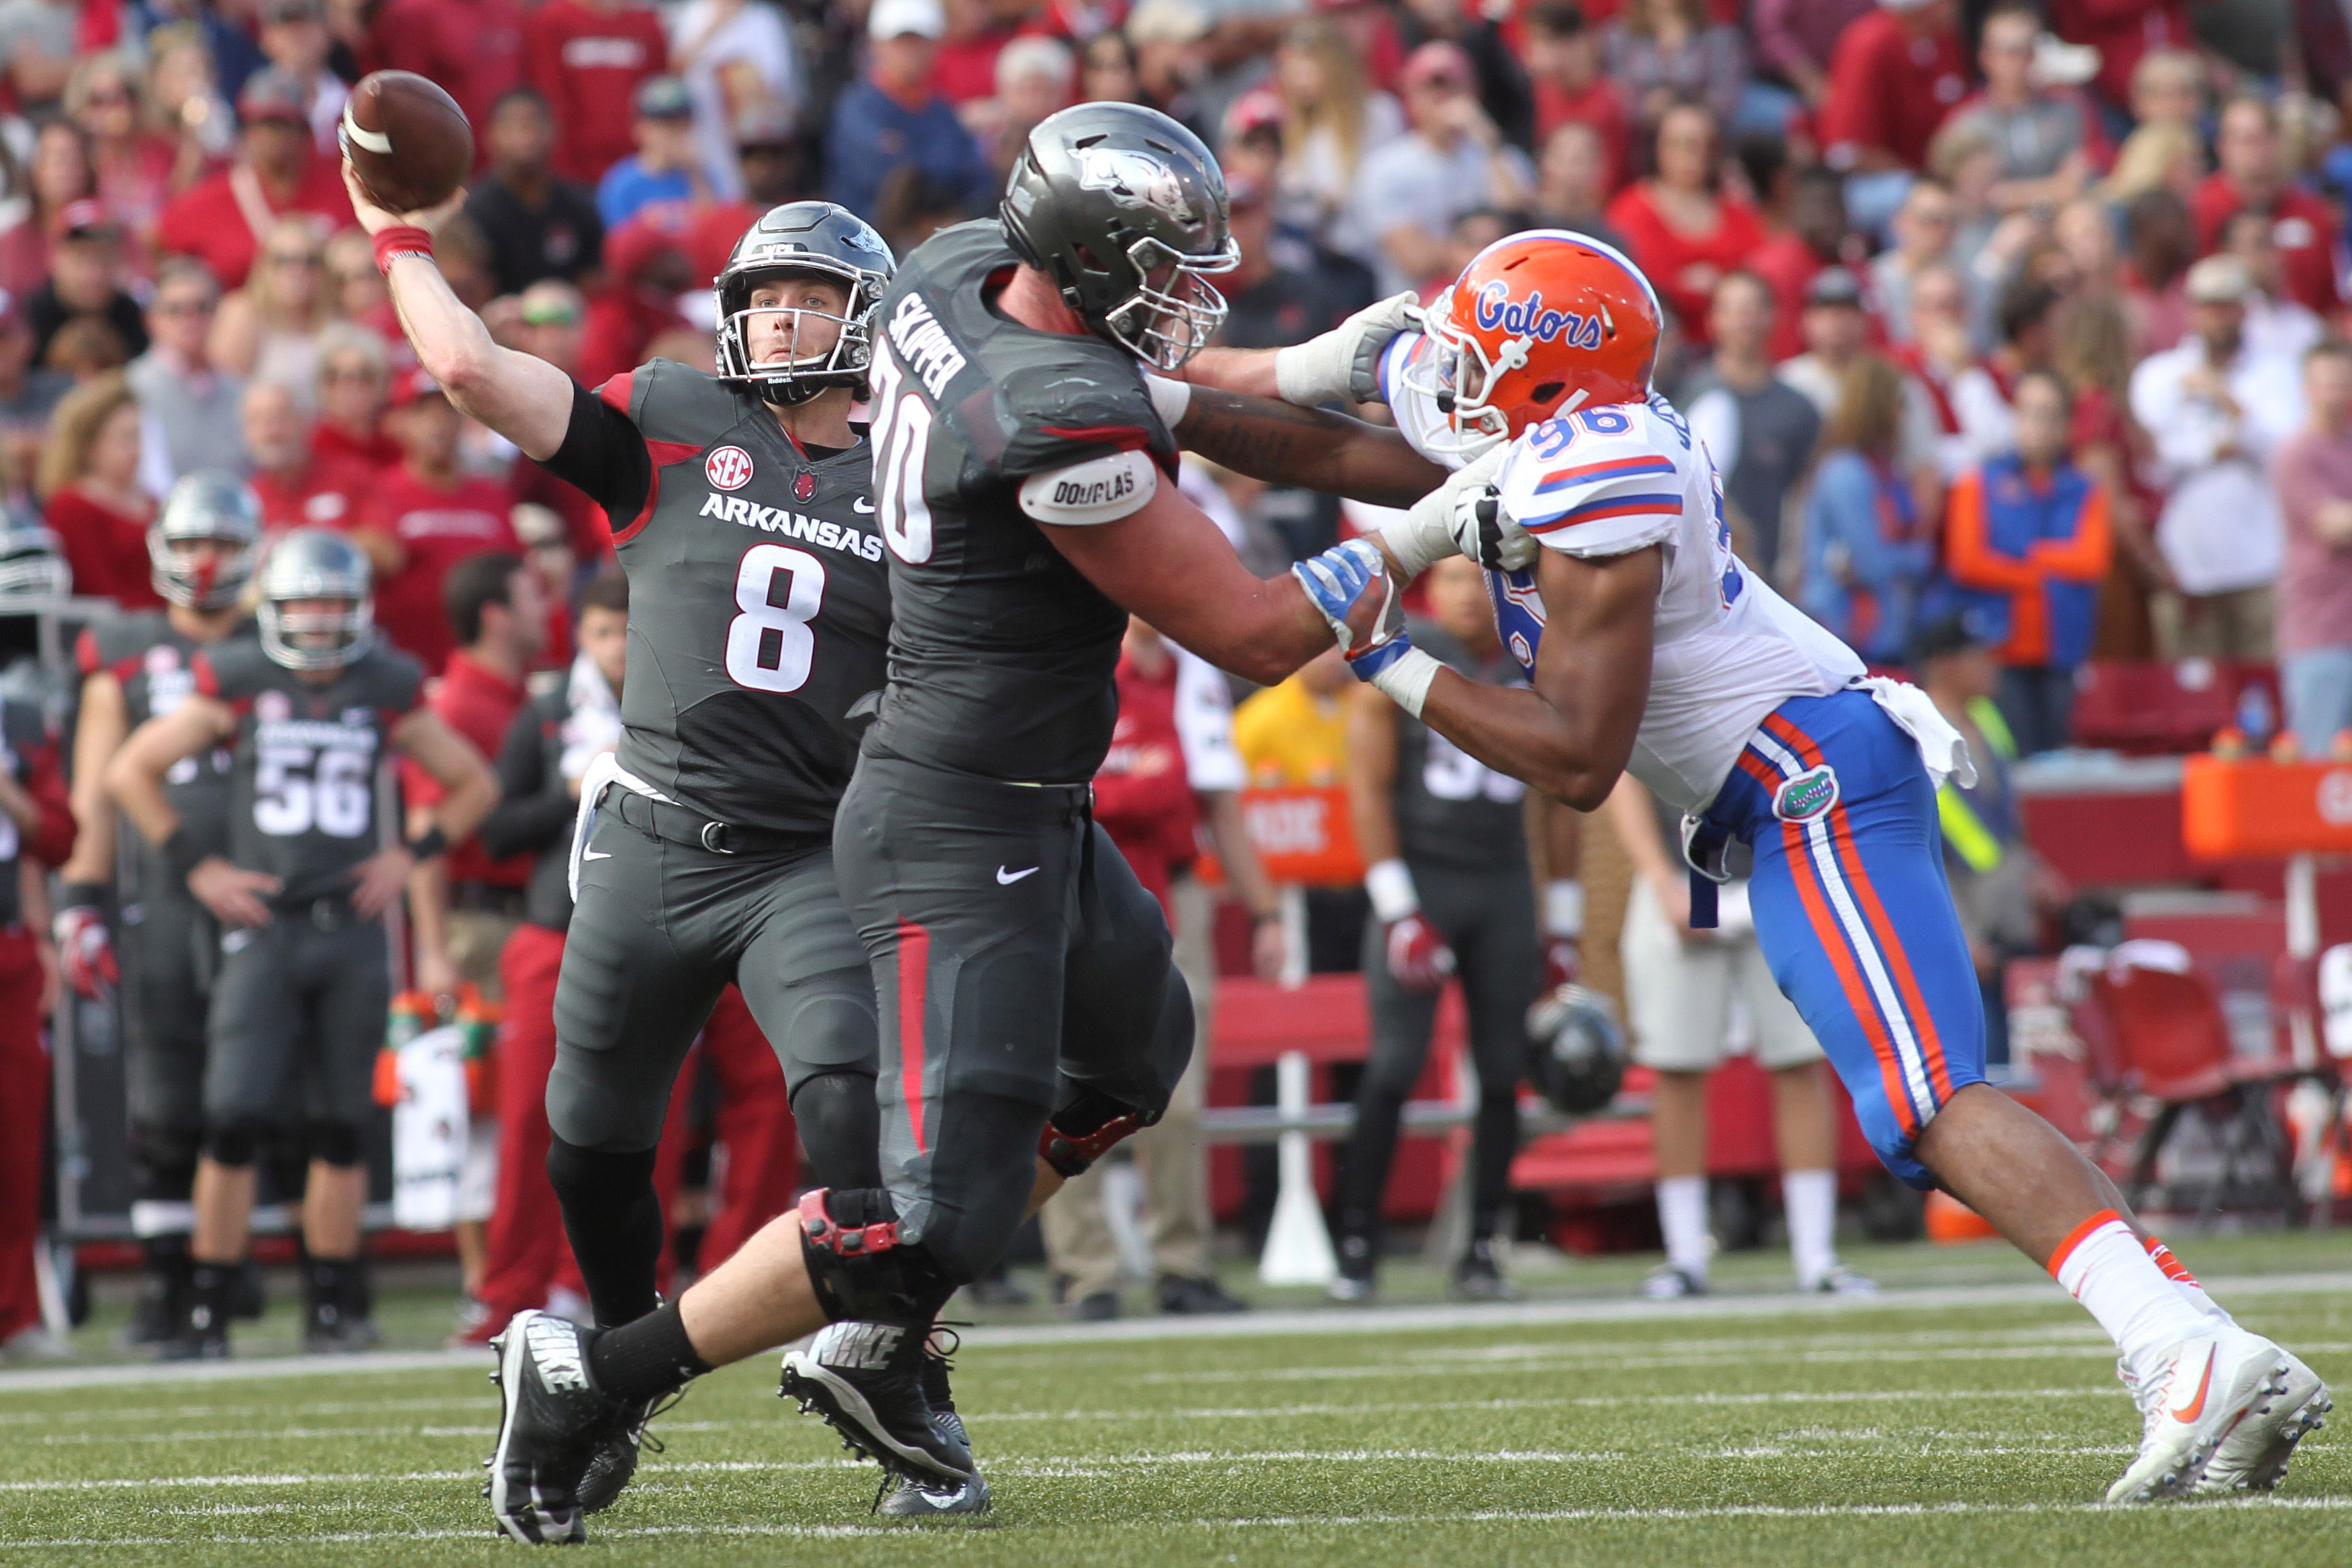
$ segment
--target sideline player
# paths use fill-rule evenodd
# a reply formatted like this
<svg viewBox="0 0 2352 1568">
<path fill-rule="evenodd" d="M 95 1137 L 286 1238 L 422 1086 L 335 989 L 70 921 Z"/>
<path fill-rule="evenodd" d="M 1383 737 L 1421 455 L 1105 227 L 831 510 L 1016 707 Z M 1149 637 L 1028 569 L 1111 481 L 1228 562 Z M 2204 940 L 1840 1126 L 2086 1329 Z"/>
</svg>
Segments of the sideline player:
<svg viewBox="0 0 2352 1568">
<path fill-rule="evenodd" d="M 306 1068 L 310 1160 L 300 1217 L 308 1263 L 306 1345 L 312 1350 L 361 1350 L 374 1342 L 362 1268 L 365 1126 L 373 1114 L 373 1077 L 390 1000 L 390 952 L 382 921 L 415 866 L 471 832 L 493 803 L 497 786 L 478 753 L 418 701 L 423 675 L 415 659 L 376 640 L 367 558 L 341 534 L 305 528 L 281 536 L 259 570 L 258 640 L 232 639 L 194 655 L 194 690 L 133 732 L 104 771 L 105 785 L 151 846 L 221 923 L 221 967 L 211 998 L 204 1087 L 205 1142 L 195 1177 L 191 1279 L 180 1332 L 198 1357 L 226 1356 L 229 1288 L 247 1246 L 256 1154 L 289 1071 Z M 379 848 L 377 771 L 388 746 L 412 757 L 447 791 L 430 827 L 416 838 Z M 165 793 L 171 770 L 184 760 L 226 745 L 233 757 L 227 853 L 203 842 Z"/>
<path fill-rule="evenodd" d="M 1681 811 L 1702 926 L 1730 842 L 1753 847 L 1752 909 L 1774 975 L 1828 1052 L 1883 1163 L 1914 1186 L 1948 1189 L 2049 1270 L 2109 1331 L 2146 1426 L 2138 1457 L 2107 1493 L 2112 1503 L 2273 1488 L 2332 1397 L 2301 1360 L 2237 1325 L 2128 1212 L 2108 1178 L 2039 1117 L 1984 1082 L 1982 1002 L 1942 869 L 1934 791 L 1947 773 L 1969 774 L 1965 745 L 1916 688 L 1866 677 L 1860 658 L 1747 572 L 1732 552 L 1718 473 L 1678 412 L 1650 386 L 1662 311 L 1646 280 L 1617 251 L 1579 234 L 1538 230 L 1488 247 L 1426 315 L 1427 333 L 1398 337 L 1381 354 L 1382 381 L 1405 428 L 1424 449 L 1472 461 L 1461 476 L 1383 537 L 1405 574 L 1460 545 L 1488 567 L 1499 627 L 1531 683 L 1520 690 L 1475 684 L 1394 636 L 1373 645 L 1335 622 L 1356 672 L 1470 754 L 1589 809 L 1627 772 Z"/>
<path fill-rule="evenodd" d="M 1303 585 L 1329 598 L 1384 591 L 1370 545 L 1319 557 L 1301 581 L 1256 579 L 1174 484 L 1173 416 L 1188 433 L 1252 417 L 1262 426 L 1244 464 L 1384 505 L 1408 502 L 1443 477 L 1391 433 L 1273 405 L 1148 384 L 1143 365 L 1177 366 L 1212 331 L 1223 306 L 1203 277 L 1231 264 L 1222 175 L 1199 141 L 1163 115 L 1129 104 L 1066 110 L 1034 131 L 999 219 L 945 230 L 906 263 L 879 308 L 875 353 L 877 509 L 892 563 L 891 678 L 835 826 L 842 891 L 868 942 L 883 1011 L 884 1189 L 820 1191 L 659 1312 L 591 1338 L 541 1315 L 508 1336 L 493 1504 L 508 1526 L 575 1537 L 567 1510 L 586 1439 L 620 1405 L 662 1394 L 701 1371 L 824 1328 L 810 1348 L 787 1357 L 785 1384 L 885 1467 L 954 1487 L 971 1473 L 969 1449 L 929 1422 L 918 1377 L 924 1331 L 953 1289 L 994 1261 L 1023 1215 L 1159 1109 L 1191 1052 L 1192 1022 L 1162 916 L 1085 807 L 1116 716 L 1113 673 L 1129 608 L 1202 657 L 1265 681 L 1278 679 L 1330 645 L 1328 624 Z"/>
<path fill-rule="evenodd" d="M 831 203 L 800 201 L 771 209 L 741 235 L 717 282 L 719 376 L 657 360 L 589 391 L 544 361 L 498 347 L 431 263 L 431 233 L 458 205 L 396 218 L 368 203 L 351 181 L 359 220 L 373 235 L 409 342 L 454 403 L 604 507 L 631 589 L 620 743 L 583 778 L 573 857 L 576 894 L 555 995 L 558 1056 L 547 1086 L 551 1176 L 598 1322 L 610 1328 L 653 1312 L 664 1224 L 652 1171 L 678 1066 L 727 984 L 735 982 L 782 1063 L 796 1122 L 816 1179 L 852 1191 L 877 1186 L 876 1012 L 870 967 L 835 890 L 831 832 L 861 726 L 882 689 L 891 592 L 872 496 L 872 451 L 851 410 L 867 374 L 873 310 L 895 268 L 889 249 L 869 226 Z M 614 1428 L 585 1496 L 493 1492 L 502 1526 L 520 1539 L 577 1538 L 579 1515 L 610 1500 L 632 1469 L 650 1396 Z M 892 1511 L 982 1508 L 986 1492 L 959 1473 L 950 1497 L 892 1497 Z M 929 1405 L 953 1423 L 941 1358 L 925 1358 Z M 512 1356 L 551 1320 L 524 1313 L 506 1336 Z"/>
<path fill-rule="evenodd" d="M 121 847 L 115 806 L 105 792 L 104 770 L 130 734 L 154 714 L 171 712 L 194 687 L 194 655 L 249 629 L 238 599 L 251 575 L 261 527 L 257 501 L 245 485 L 225 475 L 198 473 L 179 479 L 147 534 L 152 580 L 166 608 L 110 616 L 82 631 L 76 655 L 83 677 L 74 745 L 73 799 L 79 829 L 73 854 L 63 868 L 55 933 L 67 981 L 79 995 L 95 1001 L 115 988 L 124 1043 L 128 1127 L 134 1185 L 131 1218 L 142 1251 L 143 1277 L 125 1343 L 155 1345 L 167 1359 L 184 1356 L 194 1342 L 175 1336 L 186 1309 L 194 1182 L 204 1133 L 205 1023 L 216 965 L 219 931 L 210 913 L 155 851 L 135 834 Z M 174 766 L 164 784 L 171 803 L 204 850 L 226 853 L 229 841 L 230 774 L 226 752 L 215 749 Z M 119 956 L 105 912 L 110 886 L 121 932 Z"/>
</svg>

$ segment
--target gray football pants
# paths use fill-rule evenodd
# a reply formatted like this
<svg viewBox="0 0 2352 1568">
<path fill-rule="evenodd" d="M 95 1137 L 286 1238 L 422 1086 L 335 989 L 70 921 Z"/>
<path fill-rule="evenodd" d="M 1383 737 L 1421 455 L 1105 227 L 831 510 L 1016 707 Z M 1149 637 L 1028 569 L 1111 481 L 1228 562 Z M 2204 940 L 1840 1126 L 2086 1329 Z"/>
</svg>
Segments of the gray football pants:
<svg viewBox="0 0 2352 1568">
<path fill-rule="evenodd" d="M 1193 1049 L 1191 999 L 1172 963 L 1167 921 L 1107 834 L 1091 821 L 1087 785 L 1032 787 L 865 755 L 837 813 L 835 841 L 843 896 L 872 961 L 881 1015 L 882 1171 L 905 1241 L 924 1246 L 950 1281 L 967 1282 L 995 1264 L 1021 1222 L 1034 1184 L 1039 1139 L 1050 1116 L 1082 1088 L 1153 1121 L 1162 1113 Z"/>
<path fill-rule="evenodd" d="M 871 970 L 835 888 L 832 850 L 822 846 L 794 854 L 720 854 L 664 841 L 630 826 L 608 808 L 593 828 L 553 1002 L 559 1047 L 545 1098 L 554 1135 L 582 1149 L 621 1153 L 652 1149 L 659 1141 L 678 1069 L 726 984 L 733 981 L 782 1066 L 790 1093 L 821 1073 L 846 1071 L 871 1077 L 876 1070 L 877 1023 Z"/>
</svg>

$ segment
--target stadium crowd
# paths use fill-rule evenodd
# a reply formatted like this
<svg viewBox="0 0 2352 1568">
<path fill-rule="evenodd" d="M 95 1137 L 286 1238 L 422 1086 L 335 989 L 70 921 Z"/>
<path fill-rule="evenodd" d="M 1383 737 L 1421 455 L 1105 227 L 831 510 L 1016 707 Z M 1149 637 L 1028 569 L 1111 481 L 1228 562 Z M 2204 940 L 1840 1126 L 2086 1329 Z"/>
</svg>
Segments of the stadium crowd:
<svg viewBox="0 0 2352 1568">
<path fill-rule="evenodd" d="M 1223 341 L 1244 348 L 1301 342 L 1389 290 L 1437 291 L 1494 238 L 1531 226 L 1574 228 L 1617 244 L 1651 277 L 1672 316 L 1656 378 L 1716 456 L 1741 556 L 1875 664 L 1914 671 L 1979 752 L 1972 820 L 2013 843 L 2005 762 L 2068 744 L 2076 671 L 2094 658 L 2278 660 L 2288 730 L 2308 753 L 2352 743 L 2352 353 L 2341 331 L 2352 36 L 2336 6 L 2296 5 L 2284 37 L 2269 6 L 2179 0 L 879 0 L 818 5 L 573 0 L 8 0 L 0 4 L 0 481 L 11 557 L 54 546 L 79 595 L 152 608 L 147 530 L 179 478 L 218 471 L 249 481 L 267 527 L 342 530 L 373 563 L 380 628 L 438 678 L 430 702 L 517 786 L 509 732 L 551 683 L 581 702 L 604 617 L 625 616 L 605 518 L 587 499 L 458 415 L 415 364 L 341 183 L 335 132 L 350 85 L 368 69 L 410 68 L 447 87 L 475 124 L 480 166 L 436 260 L 497 337 L 593 385 L 656 355 L 713 369 L 711 279 L 740 232 L 770 204 L 822 195 L 872 220 L 901 257 L 940 226 L 990 211 L 1031 125 L 1083 99 L 1148 102 L 1198 131 L 1224 163 L 1240 257 Z M 1633 1024 L 1653 1065 L 1692 1094 L 1720 1050 L 1726 995 L 1748 994 L 1758 1053 L 1789 1095 L 1822 1094 L 1817 1052 L 1731 931 L 1697 953 L 1652 805 L 1633 787 L 1611 809 L 1643 889 L 1624 936 Z M 1144 818 L 1200 816 L 1256 916 L 1273 913 L 1229 808 L 1242 783 L 1383 785 L 1401 740 L 1371 736 L 1322 665 L 1241 705 L 1231 767 L 1192 754 L 1233 741 L 1186 735 L 1187 786 L 1125 779 Z M 416 989 L 506 1000 L 509 1038 L 539 1029 L 554 979 L 530 898 L 533 833 L 494 816 L 484 835 L 411 888 Z M 1363 521 L 1324 496 L 1200 471 L 1244 556 L 1270 572 Z M 1364 1079 L 1366 1138 L 1341 1200 L 1343 1266 L 1369 1290 L 1381 1177 L 1417 1058 Z M 1704 1284 L 1704 1196 L 1690 1100 L 1662 1093 L 1660 1205 L 1676 1289 Z M 1198 1160 L 1152 1182 L 1167 1310 L 1229 1309 L 1207 1270 Z M 561 1280 L 561 1246 L 502 1254 L 468 1241 L 469 1334 L 485 1337 Z M 1979 868 L 1960 844 L 1951 857 L 1989 978 L 2045 888 Z M 1481 942 L 1570 974 L 1580 921 L 1561 892 L 1511 932 L 1431 931 L 1472 973 Z M 1047 1228 L 1087 1316 L 1118 1310 L 1106 1241 L 1084 1223 Z M 1139 627 L 1121 686 L 1139 722 L 1180 723 L 1174 667 Z M 1373 885 L 1365 965 L 1415 994 L 1431 988 L 1390 932 L 1405 920 Z M 790 1155 L 729 1142 L 739 1205 L 789 1201 Z M 532 1135 L 512 1128 L 496 1205 L 549 1235 L 552 1198 L 525 1194 Z M 1529 878 L 1523 840 L 1492 866 L 1412 867 L 1433 907 L 1445 879 Z M 1822 1229 L 1791 1221 L 1801 1279 L 1845 1289 Z M 1825 1130 L 1784 1118 L 1783 1163 L 1826 1178 Z M 30 1225 L 40 1177 L 9 1166 L 0 1234 Z M 1182 873 L 1188 834 L 1160 880 L 1181 925 L 1207 920 Z M 738 1004 L 713 1025 L 755 1074 L 758 1038 Z M 1463 1280 L 1496 1220 L 1490 1151 Z M 28 1295 L 0 1286 L 0 1341 L 37 1322 Z M 1426 614 L 1466 644 L 1479 636 L 1434 583 Z M 1720 960 L 1710 1011 L 1688 1007 L 1691 966 Z M 1382 863 L 1415 859 L 1410 822 L 1396 822 Z M 27 1021 L 11 1016 L 0 1051 L 40 1050 Z M 570 813 L 560 776 L 538 779 L 551 822 Z M 1517 818 L 1517 795 L 1469 782 L 1473 795 Z M 1318 962 L 1352 968 L 1355 924 Z"/>
</svg>

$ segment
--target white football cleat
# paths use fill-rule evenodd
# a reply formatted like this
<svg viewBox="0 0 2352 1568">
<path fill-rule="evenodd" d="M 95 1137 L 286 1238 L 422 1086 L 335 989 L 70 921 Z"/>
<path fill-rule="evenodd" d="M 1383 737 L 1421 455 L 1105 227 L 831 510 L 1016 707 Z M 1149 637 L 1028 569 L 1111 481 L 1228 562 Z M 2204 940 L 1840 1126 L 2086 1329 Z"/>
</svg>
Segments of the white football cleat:
<svg viewBox="0 0 2352 1568">
<path fill-rule="evenodd" d="M 2105 1496 L 2109 1504 L 2146 1502 L 2185 1494 L 2200 1487 L 2207 1468 L 2225 1438 L 2243 1424 L 2279 1407 L 2287 1388 L 2288 1357 L 2273 1342 L 2230 1324 L 2185 1339 L 2164 1356 L 2161 1371 L 2143 1384 L 2126 1378 L 2144 1417 L 2144 1436 L 2137 1458 Z"/>
<path fill-rule="evenodd" d="M 2332 1405 L 2332 1394 L 2318 1375 L 2292 1353 L 2282 1351 L 2285 1364 L 2284 1393 L 2264 1412 L 2251 1415 L 2223 1436 L 2193 1489 L 2196 1495 L 2224 1495 L 2241 1490 L 2269 1491 L 2278 1487 L 2302 1437 L 2320 1427 Z"/>
</svg>

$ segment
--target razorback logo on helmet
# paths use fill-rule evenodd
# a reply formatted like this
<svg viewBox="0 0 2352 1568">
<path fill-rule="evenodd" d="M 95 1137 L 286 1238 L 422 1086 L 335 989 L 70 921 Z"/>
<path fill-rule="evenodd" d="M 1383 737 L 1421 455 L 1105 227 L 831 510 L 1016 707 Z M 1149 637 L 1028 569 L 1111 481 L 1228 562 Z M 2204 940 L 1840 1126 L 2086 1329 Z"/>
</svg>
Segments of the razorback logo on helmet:
<svg viewBox="0 0 2352 1568">
<path fill-rule="evenodd" d="M 1081 188 L 1107 190 L 1121 205 L 1157 208 L 1179 224 L 1189 226 L 1199 223 L 1199 215 L 1185 195 L 1181 182 L 1174 171 L 1142 152 L 1097 146 L 1081 152 Z"/>
<path fill-rule="evenodd" d="M 1603 327 L 1601 317 L 1547 309 L 1540 289 L 1532 292 L 1525 300 L 1511 300 L 1507 282 L 1496 279 L 1479 289 L 1475 300 L 1475 318 L 1482 328 L 1547 342 L 1559 342 L 1569 347 L 1595 350 L 1601 346 Z"/>
<path fill-rule="evenodd" d="M 752 478 L 752 461 L 749 454 L 739 447 L 730 445 L 714 449 L 706 458 L 706 477 L 714 489 L 730 491 L 742 488 Z"/>
</svg>

